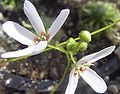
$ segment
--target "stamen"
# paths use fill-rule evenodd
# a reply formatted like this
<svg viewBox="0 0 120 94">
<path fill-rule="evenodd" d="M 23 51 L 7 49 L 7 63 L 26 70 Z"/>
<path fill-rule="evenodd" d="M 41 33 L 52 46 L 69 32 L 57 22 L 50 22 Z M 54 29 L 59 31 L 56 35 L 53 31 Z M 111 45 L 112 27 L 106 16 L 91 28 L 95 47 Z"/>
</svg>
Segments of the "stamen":
<svg viewBox="0 0 120 94">
<path fill-rule="evenodd" d="M 95 66 L 93 65 L 96 65 L 92 63 L 88 65 Z"/>
<path fill-rule="evenodd" d="M 35 45 L 39 43 L 40 39 L 39 38 L 35 38 L 37 39 L 34 39 L 34 43 Z"/>
<path fill-rule="evenodd" d="M 45 40 L 46 40 L 46 36 L 43 36 L 42 34 L 41 38 Z"/>
<path fill-rule="evenodd" d="M 78 73 L 78 69 L 76 68 L 74 72 L 74 76 L 76 76 Z"/>
<path fill-rule="evenodd" d="M 82 72 L 85 71 L 86 68 L 84 67 L 80 67 L 80 69 L 78 69 Z"/>
<path fill-rule="evenodd" d="M 35 45 L 39 43 L 40 41 L 45 40 L 46 42 L 47 38 L 45 32 L 41 32 L 39 37 L 38 37 L 34 39 L 34 43 Z"/>
<path fill-rule="evenodd" d="M 76 74 L 78 73 L 74 73 L 74 76 L 78 75 Z"/>
<path fill-rule="evenodd" d="M 41 40 L 49 41 L 48 40 L 48 36 L 50 35 L 46 35 L 46 33 L 45 32 L 41 32 L 40 35 Z"/>
<path fill-rule="evenodd" d="M 45 36 L 46 35 L 45 32 L 41 32 L 40 35 L 41 36 Z"/>
<path fill-rule="evenodd" d="M 79 72 L 82 73 L 86 70 L 86 67 L 83 63 L 79 68 Z"/>
<path fill-rule="evenodd" d="M 92 63 L 88 64 L 90 63 L 87 64 L 84 64 L 84 66 L 89 66 L 87 67 L 94 66 L 94 64 Z"/>
</svg>

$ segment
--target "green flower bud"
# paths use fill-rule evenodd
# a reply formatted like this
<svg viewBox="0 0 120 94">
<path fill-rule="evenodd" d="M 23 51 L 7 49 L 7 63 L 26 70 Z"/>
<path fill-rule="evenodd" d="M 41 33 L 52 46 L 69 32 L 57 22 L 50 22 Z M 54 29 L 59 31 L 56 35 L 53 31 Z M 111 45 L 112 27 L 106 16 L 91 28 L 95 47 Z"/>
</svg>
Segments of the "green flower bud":
<svg viewBox="0 0 120 94">
<path fill-rule="evenodd" d="M 91 40 L 91 35 L 89 31 L 83 30 L 82 30 L 79 35 L 81 41 L 84 42 L 85 42 L 89 43 Z"/>
<path fill-rule="evenodd" d="M 68 52 L 73 52 L 71 53 L 76 54 L 78 51 L 78 44 L 80 43 L 76 42 L 73 38 L 70 38 L 68 41 L 68 42 L 66 46 Z"/>
<path fill-rule="evenodd" d="M 79 50 L 81 51 L 85 51 L 87 49 L 88 45 L 86 42 L 81 42 L 79 45 Z"/>
</svg>

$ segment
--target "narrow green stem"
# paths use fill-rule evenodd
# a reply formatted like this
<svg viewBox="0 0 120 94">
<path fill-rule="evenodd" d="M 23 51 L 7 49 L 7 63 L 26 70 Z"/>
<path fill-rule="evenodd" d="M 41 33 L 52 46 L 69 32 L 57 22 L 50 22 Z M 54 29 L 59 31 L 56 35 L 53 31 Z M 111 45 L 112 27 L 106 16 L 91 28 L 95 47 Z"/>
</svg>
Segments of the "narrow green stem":
<svg viewBox="0 0 120 94">
<path fill-rule="evenodd" d="M 64 42 L 62 42 L 56 45 L 57 46 L 62 46 L 66 44 L 67 44 L 68 40 Z M 76 41 L 80 39 L 79 37 L 73 39 L 76 40 Z"/>
<path fill-rule="evenodd" d="M 68 71 L 70 63 L 70 58 L 68 54 L 69 53 L 66 53 L 67 59 L 68 60 L 67 64 L 67 68 L 66 68 L 60 81 L 58 84 L 50 94 L 54 94 L 55 92 L 62 83 L 64 80 Z"/>
<path fill-rule="evenodd" d="M 43 51 L 45 52 L 50 50 L 54 48 L 47 48 Z"/>
<path fill-rule="evenodd" d="M 54 49 L 64 53 L 67 52 L 62 48 L 60 48 L 52 45 L 48 45 L 48 47 L 51 47 L 49 48 Z"/>
<path fill-rule="evenodd" d="M 117 21 L 107 26 L 95 31 L 90 34 L 93 35 L 94 35 L 100 32 L 110 28 L 111 27 L 115 25 L 119 22 L 120 22 L 120 20 Z"/>
<path fill-rule="evenodd" d="M 58 44 L 55 46 L 60 46 L 65 45 L 68 41 L 69 40 L 66 41 Z"/>
<path fill-rule="evenodd" d="M 69 69 L 70 59 L 68 54 L 67 51 L 62 48 L 60 48 L 50 45 L 47 46 L 50 47 L 52 49 L 58 50 L 59 51 L 65 54 L 66 54 L 68 62 L 67 67 L 64 72 L 62 77 L 60 81 L 57 85 L 56 87 L 55 85 L 55 87 L 51 93 L 49 94 L 54 94 L 58 88 L 62 83 L 64 80 L 68 70 Z"/>
<path fill-rule="evenodd" d="M 71 60 L 72 60 L 75 65 L 76 63 L 76 62 L 74 58 L 72 53 L 70 53 Z"/>
<path fill-rule="evenodd" d="M 80 38 L 78 37 L 74 39 L 76 40 L 74 41 L 80 40 Z"/>
<path fill-rule="evenodd" d="M 91 35 L 94 35 L 100 32 L 110 28 L 111 27 L 115 25 L 119 22 L 120 22 L 120 20 L 117 21 L 107 26 L 97 30 L 91 33 Z M 57 44 L 57 46 L 61 46 L 66 44 L 68 42 L 67 41 Z M 81 40 L 80 39 L 78 36 L 77 38 L 73 39 L 77 41 L 77 40 Z"/>
</svg>

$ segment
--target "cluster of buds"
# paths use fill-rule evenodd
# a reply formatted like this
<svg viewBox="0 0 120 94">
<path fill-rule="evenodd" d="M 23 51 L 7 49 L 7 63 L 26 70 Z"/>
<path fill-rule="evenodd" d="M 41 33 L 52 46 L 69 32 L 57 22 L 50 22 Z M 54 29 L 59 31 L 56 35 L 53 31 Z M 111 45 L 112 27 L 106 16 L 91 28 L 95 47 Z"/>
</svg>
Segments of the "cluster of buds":
<svg viewBox="0 0 120 94">
<path fill-rule="evenodd" d="M 78 41 L 80 42 L 77 42 L 72 38 L 69 39 L 67 44 L 66 47 L 68 51 L 69 52 L 73 52 L 71 53 L 75 54 L 79 51 L 85 51 L 87 49 L 88 45 L 88 44 L 91 40 L 91 35 L 89 31 L 83 30 L 82 30 L 79 35 L 80 40 Z"/>
</svg>

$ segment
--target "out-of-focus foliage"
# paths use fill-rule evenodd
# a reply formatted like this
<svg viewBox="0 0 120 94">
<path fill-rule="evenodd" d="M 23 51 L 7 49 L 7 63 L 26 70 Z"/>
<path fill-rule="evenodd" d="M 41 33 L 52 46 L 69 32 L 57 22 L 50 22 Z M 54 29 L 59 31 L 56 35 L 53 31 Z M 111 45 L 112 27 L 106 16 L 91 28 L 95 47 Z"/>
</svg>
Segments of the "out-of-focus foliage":
<svg viewBox="0 0 120 94">
<path fill-rule="evenodd" d="M 22 0 L 2 0 L 1 3 L 1 4 L 5 10 L 6 9 L 13 10 L 13 9 L 17 10 L 18 9 L 22 9 Z"/>
<path fill-rule="evenodd" d="M 120 19 L 120 13 L 115 3 L 111 3 L 107 2 L 98 1 L 96 2 L 89 2 L 82 7 L 82 10 L 80 15 L 81 17 L 81 21 L 80 23 L 84 28 L 90 30 L 88 31 L 93 31 L 108 25 L 109 24 L 116 21 Z"/>
</svg>

